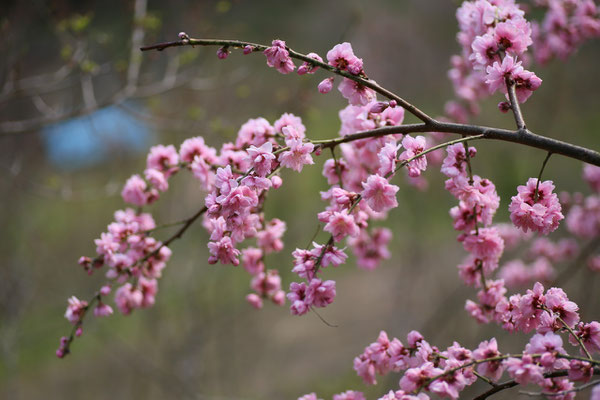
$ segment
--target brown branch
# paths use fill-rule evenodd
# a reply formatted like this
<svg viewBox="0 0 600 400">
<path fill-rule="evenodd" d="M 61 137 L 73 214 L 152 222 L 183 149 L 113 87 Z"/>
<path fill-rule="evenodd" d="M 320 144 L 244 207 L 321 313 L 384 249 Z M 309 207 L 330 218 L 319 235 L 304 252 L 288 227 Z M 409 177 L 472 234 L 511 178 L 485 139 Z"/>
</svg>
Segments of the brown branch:
<svg viewBox="0 0 600 400">
<path fill-rule="evenodd" d="M 514 115 L 515 121 L 517 125 L 518 130 L 526 130 L 526 126 L 518 100 L 516 94 L 516 90 L 515 83 L 510 77 L 506 77 L 505 82 L 507 88 L 512 110 Z"/>
<path fill-rule="evenodd" d="M 472 400 L 482 400 L 486 399 L 494 394 L 503 390 L 511 388 L 520 384 L 514 380 L 509 380 L 498 385 L 481 394 Z M 555 371 L 550 373 L 543 374 L 545 378 L 551 378 L 567 376 L 569 371 L 563 370 L 559 371 Z M 600 369 L 594 369 L 594 375 L 600 375 Z"/>
<path fill-rule="evenodd" d="M 429 122 L 434 121 L 434 119 L 413 105 L 394 93 L 386 89 L 364 76 L 354 75 L 336 68 L 326 63 L 315 60 L 304 54 L 295 51 L 287 47 L 290 57 L 304 61 L 338 75 L 350 79 L 359 83 L 392 100 L 419 119 L 424 122 Z M 188 38 L 186 34 L 183 39 L 178 41 L 166 42 L 148 46 L 141 47 L 140 50 L 145 51 L 155 50 L 162 51 L 167 48 L 171 47 L 190 46 L 225 46 L 229 48 L 243 48 L 247 46 L 252 46 L 253 50 L 262 52 L 270 46 L 249 42 L 237 40 L 203 39 Z"/>
</svg>

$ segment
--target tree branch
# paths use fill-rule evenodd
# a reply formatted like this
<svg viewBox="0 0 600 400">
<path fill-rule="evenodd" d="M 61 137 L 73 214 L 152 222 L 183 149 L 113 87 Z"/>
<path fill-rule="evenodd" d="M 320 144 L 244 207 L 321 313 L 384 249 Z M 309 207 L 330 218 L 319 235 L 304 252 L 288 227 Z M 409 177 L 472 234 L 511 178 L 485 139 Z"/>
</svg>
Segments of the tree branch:
<svg viewBox="0 0 600 400">
<path fill-rule="evenodd" d="M 439 132 L 454 133 L 469 136 L 481 135 L 485 138 L 514 142 L 583 161 L 600 167 L 600 153 L 586 148 L 536 134 L 526 129 L 516 97 L 514 84 L 508 86 L 510 97 L 514 97 L 513 106 L 518 127 L 516 131 L 481 126 L 442 122 L 434 119 L 403 99 L 368 78 L 354 75 L 308 57 L 291 49 L 287 48 L 291 57 L 310 63 L 333 73 L 355 81 L 390 99 L 396 100 L 398 104 L 421 120 L 423 124 L 415 124 L 381 128 L 346 136 L 338 139 L 326 142 L 321 142 L 323 147 L 334 147 L 342 143 L 362 138 L 382 136 L 395 133 L 426 132 Z M 236 40 L 204 39 L 185 38 L 181 40 L 141 47 L 140 51 L 161 50 L 172 47 L 191 46 L 226 46 L 232 48 L 243 48 L 250 45 L 255 51 L 264 51 L 268 46 L 254 43 Z"/>
<path fill-rule="evenodd" d="M 434 119 L 416 107 L 399 96 L 377 84 L 376 82 L 365 77 L 351 74 L 345 71 L 340 70 L 326 63 L 315 60 L 304 54 L 295 51 L 287 47 L 290 57 L 304 61 L 338 75 L 350 79 L 359 83 L 364 86 L 372 89 L 383 96 L 395 101 L 406 110 L 425 123 L 434 121 Z M 226 46 L 232 48 L 243 48 L 247 46 L 251 46 L 256 51 L 262 52 L 270 46 L 237 40 L 201 39 L 186 38 L 178 41 L 166 42 L 148 46 L 141 47 L 140 50 L 145 51 L 156 50 L 161 51 L 169 47 L 192 46 Z"/>
</svg>

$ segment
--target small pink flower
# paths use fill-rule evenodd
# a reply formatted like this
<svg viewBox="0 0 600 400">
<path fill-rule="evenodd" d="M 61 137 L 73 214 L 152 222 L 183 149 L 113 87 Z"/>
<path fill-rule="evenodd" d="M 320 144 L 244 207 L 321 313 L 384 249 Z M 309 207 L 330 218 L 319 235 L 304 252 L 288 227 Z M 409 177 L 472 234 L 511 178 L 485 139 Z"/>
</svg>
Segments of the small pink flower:
<svg viewBox="0 0 600 400">
<path fill-rule="evenodd" d="M 263 177 L 270 173 L 272 168 L 272 162 L 276 158 L 272 151 L 272 142 L 266 142 L 258 148 L 252 144 L 246 151 L 248 152 L 249 158 L 253 166 L 255 172 L 258 176 Z"/>
<path fill-rule="evenodd" d="M 341 70 L 347 70 L 349 66 L 354 65 L 360 64 L 362 68 L 362 60 L 354 55 L 352 47 L 350 43 L 344 41 L 344 43 L 335 45 L 332 49 L 328 51 L 327 55 L 327 59 L 330 65 Z"/>
<path fill-rule="evenodd" d="M 336 286 L 335 281 L 329 280 L 323 282 L 319 279 L 313 278 L 310 283 L 306 291 L 306 297 L 305 302 L 316 307 L 324 307 L 332 303 L 336 295 Z"/>
<path fill-rule="evenodd" d="M 145 169 L 144 173 L 146 180 L 155 188 L 162 192 L 167 191 L 169 186 L 165 175 L 161 171 L 154 169 Z"/>
<path fill-rule="evenodd" d="M 208 247 L 211 255 L 208 260 L 209 264 L 214 264 L 219 261 L 223 264 L 232 264 L 236 267 L 239 263 L 238 256 L 240 255 L 240 251 L 235 248 L 230 237 L 224 235 L 219 241 L 215 242 L 209 242 Z"/>
<path fill-rule="evenodd" d="M 530 355 L 523 355 L 523 358 L 509 358 L 503 363 L 509 375 L 518 383 L 525 385 L 532 383 L 539 385 L 543 382 L 544 378 L 543 374 L 544 372 L 543 368 L 535 363 Z"/>
<path fill-rule="evenodd" d="M 245 123 L 243 124 L 238 132 L 235 145 L 239 148 L 250 145 L 261 146 L 274 136 L 275 130 L 266 119 L 262 118 L 250 119 Z M 223 162 L 224 164 L 228 164 L 227 162 Z M 241 153 L 245 156 L 247 154 Z"/>
<path fill-rule="evenodd" d="M 242 250 L 242 264 L 245 270 L 252 275 L 255 275 L 265 270 L 265 266 L 262 260 L 263 260 L 263 253 L 261 249 L 250 247 Z"/>
<path fill-rule="evenodd" d="M 398 146 L 394 143 L 387 142 L 381 149 L 378 154 L 379 164 L 378 175 L 385 176 L 394 172 L 396 168 L 396 163 Z"/>
<path fill-rule="evenodd" d="M 263 306 L 263 302 L 260 296 L 256 295 L 258 294 L 251 293 L 246 296 L 246 300 L 250 305 L 256 309 L 261 309 Z"/>
<path fill-rule="evenodd" d="M 359 227 L 357 226 L 353 215 L 349 215 L 347 211 L 345 210 L 340 212 L 336 211 L 333 212 L 323 230 L 331 233 L 333 237 L 336 242 L 341 240 L 348 235 L 353 237 L 358 235 L 360 231 Z"/>
<path fill-rule="evenodd" d="M 151 148 L 147 158 L 147 169 L 156 169 L 164 173 L 167 178 L 172 174 L 178 170 L 179 156 L 177 151 L 173 145 L 163 146 L 165 145 L 158 145 Z"/>
<path fill-rule="evenodd" d="M 376 99 L 376 93 L 371 89 L 353 80 L 347 78 L 343 78 L 342 82 L 339 84 L 338 89 L 341 93 L 343 97 L 347 99 L 351 105 L 358 106 L 364 106 Z"/>
<path fill-rule="evenodd" d="M 596 321 L 591 321 L 593 322 L 587 323 L 580 322 L 576 327 L 575 332 L 578 337 L 582 340 L 588 351 L 595 353 L 600 353 L 600 323 Z M 572 336 L 569 336 L 569 342 L 577 347 L 578 343 Z"/>
<path fill-rule="evenodd" d="M 197 155 L 199 156 L 207 162 L 210 163 L 215 163 L 217 160 L 216 153 L 215 149 L 206 145 L 203 137 L 198 136 L 198 137 L 189 138 L 184 141 L 180 146 L 179 155 L 182 162 L 191 163 Z"/>
<path fill-rule="evenodd" d="M 551 181 L 540 182 L 536 194 L 536 189 L 538 181 L 536 178 L 530 178 L 525 186 L 521 185 L 517 188 L 518 194 L 513 196 L 509 209 L 511 213 L 511 219 L 514 224 L 525 232 L 529 229 L 545 234 L 547 234 L 557 229 L 560 220 L 564 219 L 561 209 L 561 205 L 556 194 L 552 193 L 554 186 Z"/>
<path fill-rule="evenodd" d="M 377 212 L 384 212 L 389 210 L 398 206 L 398 203 L 396 197 L 399 187 L 395 185 L 391 185 L 385 178 L 378 175 L 370 175 L 367 180 L 368 181 L 362 183 L 363 189 L 362 196 L 370 207 Z"/>
<path fill-rule="evenodd" d="M 284 41 L 278 40 L 272 40 L 272 46 L 263 51 L 267 59 L 267 64 L 269 67 L 273 67 L 283 74 L 287 74 L 293 71 L 295 67 L 290 57 Z"/>
<path fill-rule="evenodd" d="M 334 78 L 330 77 L 323 80 L 319 83 L 318 87 L 318 91 L 322 94 L 326 94 L 328 93 L 332 90 Z"/>
<path fill-rule="evenodd" d="M 312 63 L 305 61 L 298 69 L 297 73 L 300 75 L 309 74 L 314 74 L 318 66 L 316 66 Z M 307 57 L 320 62 L 323 62 L 323 59 L 317 54 L 313 52 L 307 54 Z"/>
<path fill-rule="evenodd" d="M 284 113 L 279 119 L 274 122 L 273 127 L 275 132 L 279 133 L 283 135 L 288 139 L 303 139 L 305 136 L 306 128 L 302 122 L 302 119 L 290 113 Z M 292 130 L 283 132 L 285 127 L 290 127 L 294 129 Z"/>
<path fill-rule="evenodd" d="M 230 52 L 227 47 L 222 47 L 218 49 L 216 54 L 219 59 L 226 59 L 230 53 Z"/>
<path fill-rule="evenodd" d="M 333 400 L 366 400 L 363 393 L 357 391 L 349 390 L 342 393 L 333 395 Z"/>
<path fill-rule="evenodd" d="M 308 312 L 310 304 L 305 301 L 306 297 L 307 287 L 303 281 L 302 283 L 292 282 L 290 285 L 290 289 L 286 296 L 290 300 L 291 304 L 290 310 L 293 315 L 302 315 Z"/>
<path fill-rule="evenodd" d="M 142 206 L 148 203 L 148 196 L 146 192 L 147 186 L 146 182 L 142 179 L 139 175 L 135 174 L 128 179 L 121 193 L 123 200 L 128 203 L 133 204 L 137 206 Z"/>
<path fill-rule="evenodd" d="M 514 77 L 522 72 L 523 68 L 520 61 L 516 62 L 514 58 L 510 55 L 506 55 L 500 64 L 497 60 L 492 65 L 487 67 L 486 70 L 487 74 L 485 82 L 488 86 L 490 93 L 494 93 L 500 88 L 503 93 L 507 92 L 505 79 Z"/>
<path fill-rule="evenodd" d="M 473 359 L 478 360 L 493 358 L 500 355 L 497 344 L 496 339 L 493 338 L 489 341 L 485 341 L 481 342 L 478 348 L 473 351 Z M 499 359 L 498 361 L 489 361 L 478 365 L 477 370 L 479 373 L 488 377 L 493 381 L 498 381 L 502 374 L 505 367 Z"/>
<path fill-rule="evenodd" d="M 595 192 L 600 193 L 600 167 L 588 164 L 585 164 L 583 171 L 583 178 Z"/>
<path fill-rule="evenodd" d="M 104 303 L 101 302 L 100 301 L 94 310 L 94 315 L 97 317 L 109 316 L 113 313 L 113 309 L 108 305 Z"/>
<path fill-rule="evenodd" d="M 406 149 L 399 157 L 400 160 L 407 160 L 417 156 L 425 150 L 426 146 L 426 139 L 422 136 L 418 136 L 414 138 L 406 134 L 402 141 L 402 146 Z M 425 171 L 427 167 L 427 157 L 422 156 L 410 161 L 407 165 L 409 177 L 417 177 L 421 175 L 421 171 Z"/>
<path fill-rule="evenodd" d="M 387 247 L 392 237 L 392 231 L 386 228 L 376 228 L 369 232 L 362 230 L 358 237 L 352 237 L 348 239 L 348 244 L 352 246 L 353 252 L 357 258 L 357 265 L 363 269 L 372 270 L 376 268 L 383 259 L 389 259 L 391 255 Z"/>
<path fill-rule="evenodd" d="M 304 165 L 314 164 L 311 154 L 314 149 L 314 145 L 311 143 L 304 143 L 298 139 L 290 139 L 285 143 L 291 148 L 287 151 L 285 151 L 279 155 L 279 161 L 282 166 L 301 172 Z"/>
<path fill-rule="evenodd" d="M 87 308 L 88 302 L 80 300 L 74 296 L 73 296 L 68 299 L 68 305 L 65 313 L 65 317 L 71 324 L 75 325 L 81 319 Z"/>
</svg>

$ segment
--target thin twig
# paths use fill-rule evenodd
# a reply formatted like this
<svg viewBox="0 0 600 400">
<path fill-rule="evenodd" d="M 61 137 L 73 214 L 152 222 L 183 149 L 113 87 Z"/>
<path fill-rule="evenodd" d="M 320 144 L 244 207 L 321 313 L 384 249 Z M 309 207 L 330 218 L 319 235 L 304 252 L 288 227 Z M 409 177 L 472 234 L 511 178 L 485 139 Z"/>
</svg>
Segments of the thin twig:
<svg viewBox="0 0 600 400">
<path fill-rule="evenodd" d="M 433 118 L 399 96 L 379 85 L 365 76 L 354 75 L 334 67 L 328 64 L 311 58 L 304 54 L 295 51 L 287 47 L 290 57 L 304 61 L 338 75 L 355 81 L 366 87 L 371 89 L 385 97 L 396 101 L 399 105 L 419 119 L 424 122 L 428 122 L 433 121 Z M 261 52 L 267 49 L 269 46 L 255 43 L 237 40 L 203 39 L 186 38 L 178 41 L 166 42 L 148 46 L 140 47 L 141 51 L 157 50 L 160 51 L 170 47 L 193 46 L 225 46 L 229 48 L 243 48 L 247 46 L 252 47 L 254 52 Z"/>
<path fill-rule="evenodd" d="M 544 392 L 537 392 L 519 391 L 520 394 L 531 396 L 548 396 L 550 397 L 563 396 L 567 394 L 581 391 L 589 387 L 592 387 L 600 384 L 600 379 L 595 381 L 589 382 L 580 386 L 575 388 L 554 393 Z"/>
<path fill-rule="evenodd" d="M 516 95 L 516 91 L 515 82 L 509 77 L 505 77 L 505 83 L 508 91 L 509 97 L 511 104 L 511 108 L 513 112 L 516 124 L 519 131 L 526 130 L 526 126 L 518 100 Z"/>
</svg>

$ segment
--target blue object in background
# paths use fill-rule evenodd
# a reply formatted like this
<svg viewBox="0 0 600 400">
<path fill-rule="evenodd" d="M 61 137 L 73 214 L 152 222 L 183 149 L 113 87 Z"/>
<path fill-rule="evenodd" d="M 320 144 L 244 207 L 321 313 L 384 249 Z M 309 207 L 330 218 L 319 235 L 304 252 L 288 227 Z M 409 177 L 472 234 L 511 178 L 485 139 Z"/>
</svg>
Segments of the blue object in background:
<svg viewBox="0 0 600 400">
<path fill-rule="evenodd" d="M 48 158 L 51 163 L 61 168 L 71 170 L 91 166 L 106 161 L 116 152 L 136 152 L 147 151 L 149 144 L 154 140 L 154 132 L 144 123 L 117 106 L 110 106 L 98 110 L 88 115 L 78 117 L 50 125 L 44 128 L 42 132 Z"/>
</svg>

